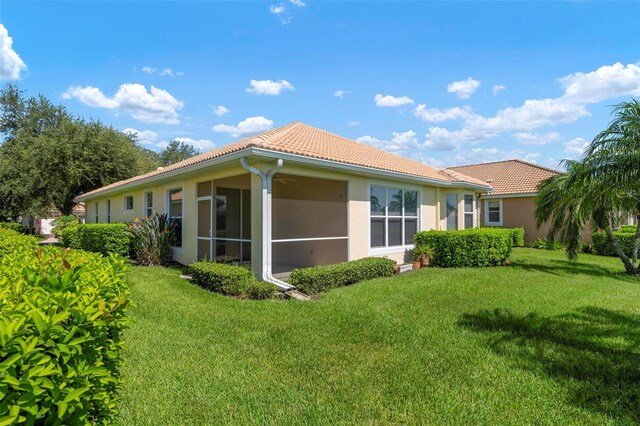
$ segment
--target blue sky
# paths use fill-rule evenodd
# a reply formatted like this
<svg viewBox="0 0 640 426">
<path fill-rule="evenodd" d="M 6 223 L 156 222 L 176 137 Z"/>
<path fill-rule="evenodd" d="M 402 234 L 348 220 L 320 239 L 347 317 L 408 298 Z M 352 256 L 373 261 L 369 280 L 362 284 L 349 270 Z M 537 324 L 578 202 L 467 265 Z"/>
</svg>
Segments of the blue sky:
<svg viewBox="0 0 640 426">
<path fill-rule="evenodd" d="M 440 167 L 514 158 L 519 158 L 555 168 L 562 158 L 578 158 L 586 142 L 608 124 L 610 105 L 640 94 L 640 3 L 552 2 L 338 2 L 287 0 L 262 2 L 54 2 L 0 1 L 0 80 L 15 81 L 30 94 L 42 93 L 79 116 L 93 117 L 124 131 L 136 132 L 142 144 L 156 150 L 175 137 L 204 149 L 225 145 L 243 136 L 297 120 Z"/>
</svg>

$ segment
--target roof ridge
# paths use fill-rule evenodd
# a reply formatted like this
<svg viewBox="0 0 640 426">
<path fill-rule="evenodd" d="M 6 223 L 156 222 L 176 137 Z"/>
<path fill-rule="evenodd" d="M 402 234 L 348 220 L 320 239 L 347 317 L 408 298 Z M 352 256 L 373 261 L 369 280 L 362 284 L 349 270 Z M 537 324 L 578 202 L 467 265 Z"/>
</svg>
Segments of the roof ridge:
<svg viewBox="0 0 640 426">
<path fill-rule="evenodd" d="M 502 163 L 517 162 L 534 167 L 556 173 L 561 173 L 560 171 L 536 164 L 519 159 L 509 159 L 507 160 L 503 160 L 487 162 L 468 164 L 448 167 L 448 169 L 453 169 L 469 167 L 481 166 Z"/>
</svg>

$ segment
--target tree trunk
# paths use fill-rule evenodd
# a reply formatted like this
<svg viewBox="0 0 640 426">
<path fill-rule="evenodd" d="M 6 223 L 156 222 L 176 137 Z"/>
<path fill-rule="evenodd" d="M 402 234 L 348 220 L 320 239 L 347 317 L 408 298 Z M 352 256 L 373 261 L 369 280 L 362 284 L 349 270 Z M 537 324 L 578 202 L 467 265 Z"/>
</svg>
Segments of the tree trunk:
<svg viewBox="0 0 640 426">
<path fill-rule="evenodd" d="M 632 254 L 632 265 L 637 274 L 639 269 L 638 266 L 638 254 L 640 247 L 640 211 L 636 215 L 637 222 Z"/>
<path fill-rule="evenodd" d="M 636 269 L 632 264 L 628 256 L 624 252 L 619 243 L 619 242 L 613 233 L 610 226 L 606 226 L 604 229 L 609 241 L 618 257 L 620 258 L 624 265 L 625 269 L 628 274 L 633 274 L 638 273 Z"/>
</svg>

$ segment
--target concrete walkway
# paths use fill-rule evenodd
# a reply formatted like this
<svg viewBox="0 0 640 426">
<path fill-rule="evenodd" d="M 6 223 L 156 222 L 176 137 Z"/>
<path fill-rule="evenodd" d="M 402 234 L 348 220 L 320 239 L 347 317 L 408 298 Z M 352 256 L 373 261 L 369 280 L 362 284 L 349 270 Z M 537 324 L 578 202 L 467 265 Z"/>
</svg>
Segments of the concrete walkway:
<svg viewBox="0 0 640 426">
<path fill-rule="evenodd" d="M 50 245 L 59 243 L 58 239 L 53 235 L 46 235 L 46 238 L 38 242 L 38 244 L 43 245 Z"/>
</svg>

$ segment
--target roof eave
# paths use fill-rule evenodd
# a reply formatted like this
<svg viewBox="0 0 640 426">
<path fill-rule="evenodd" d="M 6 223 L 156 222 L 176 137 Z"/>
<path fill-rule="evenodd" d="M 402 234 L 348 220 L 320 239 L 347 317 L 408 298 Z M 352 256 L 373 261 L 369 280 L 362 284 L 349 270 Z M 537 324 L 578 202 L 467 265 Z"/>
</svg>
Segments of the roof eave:
<svg viewBox="0 0 640 426">
<path fill-rule="evenodd" d="M 142 186 L 155 182 L 169 179 L 173 177 L 205 168 L 250 156 L 255 156 L 274 159 L 279 158 L 305 164 L 353 172 L 360 174 L 379 176 L 396 179 L 443 187 L 459 187 L 487 192 L 494 190 L 489 186 L 482 185 L 461 181 L 446 181 L 368 167 L 288 153 L 252 146 L 243 149 L 168 172 L 162 173 L 104 190 L 76 197 L 75 201 L 80 202 L 101 196 L 107 195 Z"/>
</svg>

